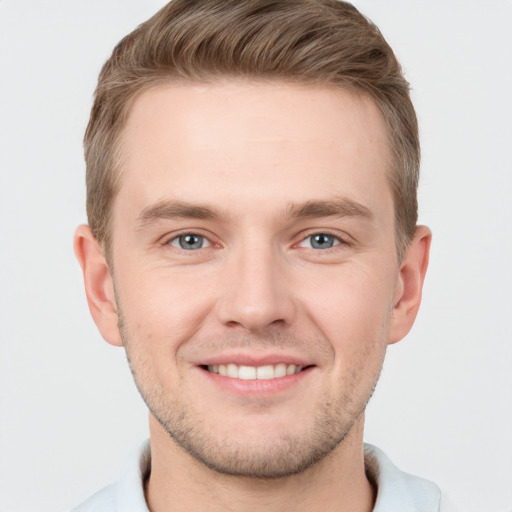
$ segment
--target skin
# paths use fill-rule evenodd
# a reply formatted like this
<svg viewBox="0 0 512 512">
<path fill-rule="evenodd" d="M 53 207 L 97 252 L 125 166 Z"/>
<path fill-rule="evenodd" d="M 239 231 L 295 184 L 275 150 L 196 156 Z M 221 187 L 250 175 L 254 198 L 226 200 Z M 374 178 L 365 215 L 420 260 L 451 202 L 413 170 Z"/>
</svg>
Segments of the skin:
<svg viewBox="0 0 512 512">
<path fill-rule="evenodd" d="M 397 261 L 392 196 L 388 178 L 389 146 L 382 116 L 370 98 L 335 88 L 227 81 L 214 84 L 163 84 L 146 92 L 136 101 L 123 134 L 122 187 L 114 202 L 112 260 L 108 266 L 101 248 L 86 225 L 77 229 L 74 247 L 83 269 L 89 308 L 103 336 L 111 344 L 124 346 L 138 387 L 150 410 L 152 469 L 145 493 L 151 511 L 190 510 L 305 510 L 370 511 L 373 506 L 375 492 L 365 476 L 362 446 L 364 409 L 377 381 L 387 346 L 401 339 L 411 328 L 419 306 L 431 235 L 428 229 L 420 226 L 401 263 Z M 280 362 L 302 364 L 306 369 L 296 375 L 267 381 L 232 379 L 207 372 L 206 365 L 231 363 L 255 366 Z M 186 235 L 195 235 L 193 249 L 186 249 Z"/>
</svg>

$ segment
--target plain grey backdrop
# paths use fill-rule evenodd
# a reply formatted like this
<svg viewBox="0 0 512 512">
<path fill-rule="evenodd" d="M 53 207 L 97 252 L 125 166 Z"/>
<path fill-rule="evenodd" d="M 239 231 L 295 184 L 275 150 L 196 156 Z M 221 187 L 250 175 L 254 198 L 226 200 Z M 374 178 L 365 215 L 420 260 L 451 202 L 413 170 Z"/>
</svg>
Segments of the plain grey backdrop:
<svg viewBox="0 0 512 512">
<path fill-rule="evenodd" d="M 432 228 L 434 237 L 422 308 L 415 327 L 406 339 L 390 348 L 379 387 L 368 409 L 366 440 L 382 447 L 400 468 L 434 480 L 456 500 L 463 512 L 512 511 L 512 200 L 512 1 L 461 1 L 360 0 L 354 4 L 378 24 L 401 61 L 412 87 L 421 127 L 423 161 L 420 191 L 420 220 Z M 147 434 L 147 413 L 131 379 L 122 349 L 110 347 L 101 338 L 89 316 L 79 269 L 71 249 L 74 226 L 85 221 L 84 167 L 81 144 L 97 74 L 116 42 L 163 5 L 164 0 L 0 0 L 1 159 L 0 164 L 0 510 L 7 512 L 51 512 L 67 509 L 113 479 L 129 453 Z"/>
</svg>

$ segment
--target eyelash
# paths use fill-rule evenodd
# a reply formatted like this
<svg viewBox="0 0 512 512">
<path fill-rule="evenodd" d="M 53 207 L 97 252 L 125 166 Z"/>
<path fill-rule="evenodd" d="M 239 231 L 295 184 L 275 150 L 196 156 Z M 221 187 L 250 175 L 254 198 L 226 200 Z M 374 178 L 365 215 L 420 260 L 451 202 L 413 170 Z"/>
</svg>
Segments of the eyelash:
<svg viewBox="0 0 512 512">
<path fill-rule="evenodd" d="M 195 252 L 194 249 L 187 249 L 183 247 L 177 247 L 173 245 L 173 241 L 179 243 L 179 240 L 186 237 L 196 237 L 202 239 L 203 243 L 207 243 L 206 247 L 202 245 L 195 250 L 197 250 L 205 248 L 210 247 L 215 244 L 206 236 L 196 232 L 183 232 L 178 234 L 177 234 L 170 238 L 166 240 L 163 244 L 164 245 L 173 247 L 174 249 L 181 250 L 187 252 Z"/>
<path fill-rule="evenodd" d="M 327 238 L 332 240 L 333 245 L 325 249 L 319 249 L 321 250 L 325 251 L 339 245 L 344 242 L 340 238 L 330 233 L 318 232 L 320 233 L 313 233 L 305 237 L 299 242 L 299 246 L 308 240 L 310 240 L 311 248 L 316 249 L 320 248 L 314 246 L 315 242 L 315 238 L 321 238 L 319 237 Z M 321 241 L 317 240 L 317 243 Z"/>
<path fill-rule="evenodd" d="M 343 238 L 328 231 L 315 231 L 302 238 L 299 243 L 294 246 L 301 247 L 304 242 L 311 239 L 311 245 L 313 245 L 313 241 L 314 237 L 328 237 L 333 239 L 333 245 L 325 248 L 305 247 L 303 248 L 310 249 L 315 249 L 319 252 L 329 252 L 339 246 L 349 246 L 350 244 L 347 240 Z"/>
<path fill-rule="evenodd" d="M 186 252 L 195 252 L 198 250 L 211 247 L 215 244 L 206 236 L 196 232 L 188 231 L 190 232 L 183 232 L 175 235 L 164 242 L 163 245 L 172 247 L 172 248 Z M 333 245 L 325 248 L 316 247 L 302 247 L 306 249 L 313 249 L 317 252 L 329 252 L 337 247 L 341 245 L 350 246 L 349 242 L 343 238 L 327 231 L 316 231 L 305 236 L 296 244 L 292 247 L 301 247 L 307 240 L 311 240 L 311 245 L 314 246 L 313 237 L 328 237 L 333 239 Z M 181 246 L 179 242 L 180 239 L 186 237 L 197 237 L 201 239 L 202 243 L 200 247 L 187 249 L 187 248 Z M 180 247 L 175 246 L 173 242 L 179 243 Z"/>
</svg>

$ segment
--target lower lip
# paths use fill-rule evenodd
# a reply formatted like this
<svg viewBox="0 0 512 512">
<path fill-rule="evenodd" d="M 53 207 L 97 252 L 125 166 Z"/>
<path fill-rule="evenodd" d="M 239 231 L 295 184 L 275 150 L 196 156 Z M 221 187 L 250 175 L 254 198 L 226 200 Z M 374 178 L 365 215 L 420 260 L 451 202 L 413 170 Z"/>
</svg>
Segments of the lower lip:
<svg viewBox="0 0 512 512">
<path fill-rule="evenodd" d="M 202 368 L 199 368 L 202 374 L 212 382 L 225 391 L 240 395 L 262 395 L 267 396 L 279 393 L 289 389 L 297 385 L 301 382 L 313 371 L 314 367 L 309 367 L 297 373 L 292 375 L 271 379 L 254 379 L 248 380 L 226 377 L 216 373 L 210 372 Z"/>
</svg>

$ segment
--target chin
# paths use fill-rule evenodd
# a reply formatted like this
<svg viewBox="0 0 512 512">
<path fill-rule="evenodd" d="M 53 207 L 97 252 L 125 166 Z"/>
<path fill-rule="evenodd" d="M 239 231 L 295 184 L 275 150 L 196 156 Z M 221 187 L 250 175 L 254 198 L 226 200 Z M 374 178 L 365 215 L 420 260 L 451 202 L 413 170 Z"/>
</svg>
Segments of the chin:
<svg viewBox="0 0 512 512">
<path fill-rule="evenodd" d="M 293 425 L 284 432 L 278 433 L 279 428 L 266 425 L 264 429 L 258 427 L 246 429 L 241 426 L 235 427 L 229 432 L 219 430 L 207 425 L 196 416 L 192 418 L 189 413 L 163 417 L 153 414 L 174 443 L 190 456 L 208 468 L 220 474 L 257 479 L 278 479 L 301 473 L 324 460 L 342 443 L 351 430 L 358 415 L 343 422 L 343 416 L 327 414 L 315 418 L 311 426 L 302 425 L 300 431 Z"/>
</svg>

